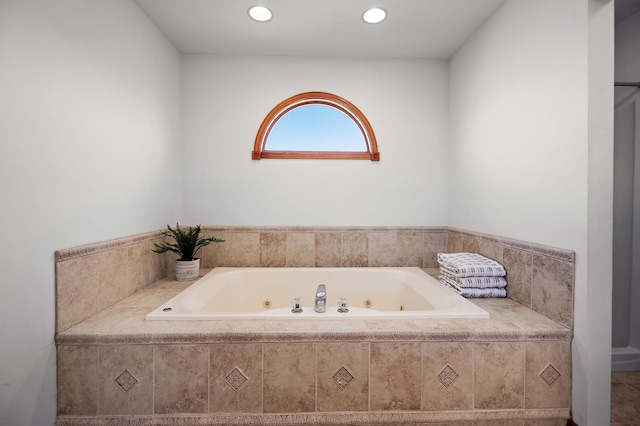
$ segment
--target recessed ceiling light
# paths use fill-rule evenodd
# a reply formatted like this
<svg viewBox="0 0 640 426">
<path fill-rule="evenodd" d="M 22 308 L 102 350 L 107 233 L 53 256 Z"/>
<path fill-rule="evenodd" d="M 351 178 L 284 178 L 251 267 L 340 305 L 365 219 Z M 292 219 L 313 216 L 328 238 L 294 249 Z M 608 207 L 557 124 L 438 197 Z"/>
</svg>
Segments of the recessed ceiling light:
<svg viewBox="0 0 640 426">
<path fill-rule="evenodd" d="M 385 9 L 374 7 L 376 8 L 371 8 L 365 11 L 363 15 L 363 20 L 368 23 L 374 24 L 382 22 L 386 17 L 387 13 Z"/>
<path fill-rule="evenodd" d="M 273 14 L 269 9 L 263 6 L 253 6 L 248 9 L 248 13 L 250 17 L 256 21 L 261 22 L 266 22 L 272 19 Z"/>
</svg>

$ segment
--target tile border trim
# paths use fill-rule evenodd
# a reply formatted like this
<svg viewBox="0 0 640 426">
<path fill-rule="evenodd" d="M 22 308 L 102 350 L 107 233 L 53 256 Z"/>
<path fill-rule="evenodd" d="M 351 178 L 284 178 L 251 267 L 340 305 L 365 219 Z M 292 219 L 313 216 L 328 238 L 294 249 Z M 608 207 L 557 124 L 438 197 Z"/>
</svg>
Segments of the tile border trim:
<svg viewBox="0 0 640 426">
<path fill-rule="evenodd" d="M 141 344 L 149 345 L 164 344 L 203 344 L 226 343 L 301 343 L 314 342 L 318 343 L 347 341 L 355 342 L 449 342 L 453 340 L 461 342 L 530 341 L 570 341 L 572 337 L 571 329 L 545 331 L 538 333 L 528 331 L 500 332 L 483 331 L 471 332 L 467 331 L 459 332 L 436 332 L 426 331 L 404 332 L 374 331 L 331 333 L 323 331 L 305 332 L 280 332 L 194 333 L 153 333 L 125 334 L 59 333 L 55 339 L 57 345 L 90 345 Z"/>
<path fill-rule="evenodd" d="M 344 233 L 355 232 L 407 232 L 452 233 L 529 252 L 571 262 L 575 262 L 575 251 L 568 250 L 502 237 L 445 226 L 401 226 L 397 227 L 379 226 L 330 227 L 300 226 L 202 226 L 202 231 L 209 232 L 242 233 L 249 232 L 265 232 L 284 233 L 288 232 L 331 233 L 340 232 Z M 105 251 L 137 243 L 162 237 L 161 230 L 149 232 L 121 238 L 54 251 L 56 263 Z"/>
<path fill-rule="evenodd" d="M 253 232 L 276 233 L 296 232 L 319 233 L 338 233 L 361 232 L 419 232 L 442 233 L 447 233 L 449 228 L 445 226 L 203 226 L 201 231 L 234 233 L 235 232 Z"/>
<path fill-rule="evenodd" d="M 74 247 L 67 249 L 56 250 L 54 255 L 55 263 L 58 263 L 110 250 L 162 237 L 162 233 L 160 230 L 154 231 L 116 239 Z"/>
<path fill-rule="evenodd" d="M 575 262 L 575 251 L 557 248 L 540 244 L 526 242 L 519 240 L 471 231 L 461 229 L 452 227 L 448 227 L 448 233 L 457 234 L 466 237 L 474 238 L 484 242 L 499 244 L 506 247 L 529 252 L 533 254 L 545 256 L 568 262 Z"/>
<path fill-rule="evenodd" d="M 169 416 L 156 415 L 150 416 L 105 416 L 93 417 L 71 416 L 58 416 L 56 420 L 56 426 L 78 426 L 83 425 L 104 426 L 119 424 L 132 426 L 147 425 L 185 426 L 192 425 L 263 425 L 267 426 L 311 424 L 340 425 L 361 425 L 380 424 L 397 425 L 430 422 L 444 422 L 510 420 L 565 420 L 571 417 L 567 407 L 557 409 L 518 409 L 453 411 L 435 412 L 424 411 L 420 412 L 389 412 L 307 413 L 285 414 L 259 414 L 217 415 L 213 414 Z"/>
</svg>

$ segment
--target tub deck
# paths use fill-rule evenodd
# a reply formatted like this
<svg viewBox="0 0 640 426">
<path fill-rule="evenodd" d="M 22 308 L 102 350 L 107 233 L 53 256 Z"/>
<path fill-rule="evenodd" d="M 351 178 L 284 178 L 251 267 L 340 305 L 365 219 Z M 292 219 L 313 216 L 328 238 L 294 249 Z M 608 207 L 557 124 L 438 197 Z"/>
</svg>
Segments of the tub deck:
<svg viewBox="0 0 640 426">
<path fill-rule="evenodd" d="M 293 319 L 260 319 L 189 321 L 146 321 L 145 315 L 178 294 L 194 282 L 179 282 L 166 278 L 107 308 L 96 315 L 58 334 L 55 341 L 59 344 L 83 344 L 136 343 L 142 344 L 231 342 L 254 341 L 260 336 L 269 341 L 287 341 L 375 339 L 394 341 L 493 341 L 497 339 L 514 340 L 570 340 L 573 335 L 571 330 L 507 298 L 467 299 L 490 313 L 490 319 L 385 319 L 381 320 L 367 319 L 306 320 L 297 322 Z M 437 275 L 437 269 L 424 269 L 432 275 Z M 203 270 L 203 275 L 210 270 Z"/>
<path fill-rule="evenodd" d="M 123 418 L 138 424 L 268 424 L 344 424 L 346 417 L 350 424 L 398 424 L 436 422 L 453 425 L 476 421 L 528 419 L 526 425 L 543 420 L 559 425 L 569 417 L 571 396 L 571 330 L 509 299 L 468 299 L 490 313 L 490 319 L 352 319 L 296 321 L 289 319 L 181 321 L 147 321 L 144 316 L 192 284 L 163 279 L 57 335 L 58 357 L 58 425 L 80 424 L 90 418 L 100 424 Z M 134 388 L 125 392 L 116 381 L 126 372 L 134 376 Z M 367 382 L 362 386 L 349 386 L 349 380 Z"/>
</svg>

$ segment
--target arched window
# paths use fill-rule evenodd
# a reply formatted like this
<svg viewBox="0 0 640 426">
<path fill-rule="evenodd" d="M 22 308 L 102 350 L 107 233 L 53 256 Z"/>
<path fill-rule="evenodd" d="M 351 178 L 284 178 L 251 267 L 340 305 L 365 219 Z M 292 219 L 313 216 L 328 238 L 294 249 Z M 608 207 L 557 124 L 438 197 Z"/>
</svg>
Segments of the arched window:
<svg viewBox="0 0 640 426">
<path fill-rule="evenodd" d="M 376 161 L 380 160 L 376 139 L 370 124 L 361 111 L 349 101 L 330 93 L 322 92 L 304 92 L 286 99 L 274 107 L 264 119 L 257 133 L 251 158 L 257 160 L 264 158 L 307 159 L 356 159 Z"/>
</svg>

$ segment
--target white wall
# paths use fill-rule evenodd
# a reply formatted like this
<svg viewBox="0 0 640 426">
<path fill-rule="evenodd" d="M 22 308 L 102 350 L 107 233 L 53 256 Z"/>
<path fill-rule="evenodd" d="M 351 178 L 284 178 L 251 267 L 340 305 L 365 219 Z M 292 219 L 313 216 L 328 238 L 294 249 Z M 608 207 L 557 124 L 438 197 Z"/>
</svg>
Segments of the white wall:
<svg viewBox="0 0 640 426">
<path fill-rule="evenodd" d="M 286 57 L 195 56 L 183 57 L 184 117 L 184 210 L 186 222 L 226 225 L 361 225 L 442 225 L 446 224 L 447 68 L 445 61 L 407 60 L 370 60 Z M 254 139 L 262 120 L 275 105 L 289 96 L 305 91 L 326 91 L 345 98 L 355 104 L 368 118 L 376 135 L 381 156 L 381 162 L 332 160 L 251 160 Z"/>
<path fill-rule="evenodd" d="M 636 206 L 640 206 L 640 192 L 634 190 L 634 180 L 640 179 L 640 164 L 635 164 L 640 155 L 640 127 L 640 90 L 632 87 L 616 87 L 615 92 L 616 110 L 615 148 L 616 152 L 615 169 L 614 225 L 613 312 L 613 347 L 640 346 L 640 314 L 636 308 L 640 303 L 640 233 L 639 210 Z M 640 12 L 616 23 L 615 64 L 615 80 L 625 82 L 640 82 Z"/>
<path fill-rule="evenodd" d="M 576 250 L 575 335 L 573 350 L 573 418 L 580 426 L 609 424 L 609 413 L 610 301 L 611 294 L 610 265 L 611 206 L 612 100 L 612 74 L 607 77 L 607 70 L 612 71 L 613 27 L 613 4 L 605 1 L 508 0 L 452 59 L 450 65 L 450 125 L 448 225 L 569 249 Z"/>
<path fill-rule="evenodd" d="M 177 52 L 134 4 L 127 0 L 61 0 L 57 1 L 1 0 L 0 5 L 0 190 L 2 226 L 0 230 L 0 292 L 0 425 L 52 425 L 55 417 L 54 276 L 53 250 L 154 230 L 181 218 L 180 129 L 180 59 Z M 178 201 L 174 202 L 171 192 L 178 193 Z"/>
</svg>

